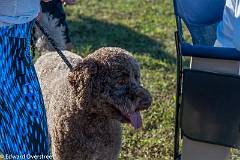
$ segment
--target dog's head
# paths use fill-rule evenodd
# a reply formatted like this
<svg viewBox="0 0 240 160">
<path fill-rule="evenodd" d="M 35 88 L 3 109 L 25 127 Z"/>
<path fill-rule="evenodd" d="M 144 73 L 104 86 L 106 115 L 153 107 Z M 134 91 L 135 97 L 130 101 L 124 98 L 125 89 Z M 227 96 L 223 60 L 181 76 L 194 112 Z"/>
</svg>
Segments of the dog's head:
<svg viewBox="0 0 240 160">
<path fill-rule="evenodd" d="M 128 122 L 132 124 L 135 129 L 141 127 L 142 123 L 140 112 L 142 110 L 148 109 L 150 107 L 152 100 L 150 93 L 140 85 L 140 69 L 139 65 L 135 59 L 125 50 L 118 48 L 102 48 L 96 51 L 85 58 L 80 64 L 76 66 L 74 70 L 69 76 L 69 80 L 71 84 L 75 88 L 79 103 L 88 107 L 89 112 L 100 115 L 105 116 L 109 118 L 118 120 L 122 122 Z"/>
</svg>

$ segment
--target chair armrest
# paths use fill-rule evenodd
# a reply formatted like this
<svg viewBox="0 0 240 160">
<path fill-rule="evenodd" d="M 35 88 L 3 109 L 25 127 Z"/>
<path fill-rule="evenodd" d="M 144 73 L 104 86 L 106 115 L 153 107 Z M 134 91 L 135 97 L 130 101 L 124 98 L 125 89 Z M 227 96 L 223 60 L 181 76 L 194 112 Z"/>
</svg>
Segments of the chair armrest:
<svg viewBox="0 0 240 160">
<path fill-rule="evenodd" d="M 180 52 L 182 56 L 189 56 L 203 58 L 221 59 L 226 60 L 233 60 L 240 61 L 240 51 L 237 50 L 233 48 L 217 47 L 208 46 L 200 45 L 192 45 L 184 42 L 180 44 Z"/>
</svg>

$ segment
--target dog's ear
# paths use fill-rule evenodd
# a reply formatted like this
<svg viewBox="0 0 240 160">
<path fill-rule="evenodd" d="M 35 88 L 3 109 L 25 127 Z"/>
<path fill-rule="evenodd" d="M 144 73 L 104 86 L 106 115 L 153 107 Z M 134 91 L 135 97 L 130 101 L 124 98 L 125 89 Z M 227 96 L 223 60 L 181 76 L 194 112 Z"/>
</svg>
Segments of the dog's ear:
<svg viewBox="0 0 240 160">
<path fill-rule="evenodd" d="M 95 74 L 97 73 L 97 66 L 95 62 L 90 60 L 83 60 L 83 61 L 79 63 L 75 66 L 73 70 L 68 76 L 68 80 L 72 86 L 76 88 L 80 85 L 82 85 L 82 82 L 90 78 Z"/>
<path fill-rule="evenodd" d="M 73 87 L 76 94 L 75 95 L 77 99 L 75 100 L 79 103 L 82 103 L 78 105 L 84 106 L 88 105 L 91 100 L 92 90 L 94 79 L 95 75 L 96 76 L 98 69 L 95 61 L 91 59 L 84 59 L 83 61 L 78 64 L 68 76 L 68 80 L 72 87 Z"/>
</svg>

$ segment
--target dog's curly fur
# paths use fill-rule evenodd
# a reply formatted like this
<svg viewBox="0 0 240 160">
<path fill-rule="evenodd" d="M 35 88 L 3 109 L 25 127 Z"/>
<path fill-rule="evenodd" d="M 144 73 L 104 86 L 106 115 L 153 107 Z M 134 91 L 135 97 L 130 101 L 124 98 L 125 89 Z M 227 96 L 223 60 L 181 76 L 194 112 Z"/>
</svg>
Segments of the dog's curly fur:
<svg viewBox="0 0 240 160">
<path fill-rule="evenodd" d="M 74 67 L 74 71 L 70 72 L 67 66 L 57 54 L 56 52 L 49 52 L 44 54 L 36 61 L 35 66 L 42 90 L 45 105 L 47 113 L 48 126 L 51 140 L 53 159 L 56 160 L 113 160 L 118 158 L 121 145 L 121 122 L 131 122 L 128 115 L 148 108 L 151 104 L 152 99 L 148 91 L 140 85 L 140 69 L 136 60 L 125 50 L 118 48 L 106 47 L 108 48 L 102 48 L 82 59 L 81 57 L 68 51 L 64 51 L 65 55 Z"/>
</svg>

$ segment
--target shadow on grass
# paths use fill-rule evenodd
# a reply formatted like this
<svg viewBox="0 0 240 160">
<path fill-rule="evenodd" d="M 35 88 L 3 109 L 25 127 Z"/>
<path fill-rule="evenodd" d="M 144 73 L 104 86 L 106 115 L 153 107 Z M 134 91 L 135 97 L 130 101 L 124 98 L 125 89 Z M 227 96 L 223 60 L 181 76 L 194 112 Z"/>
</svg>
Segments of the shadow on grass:
<svg viewBox="0 0 240 160">
<path fill-rule="evenodd" d="M 143 34 L 137 32 L 123 25 L 119 24 L 113 24 L 106 22 L 94 19 L 90 17 L 81 17 L 76 21 L 68 21 L 71 33 L 70 34 L 71 38 L 76 46 L 77 50 L 82 54 L 89 53 L 101 47 L 108 46 L 114 46 L 123 48 L 135 54 L 147 54 L 156 59 L 161 59 L 171 64 L 175 63 L 175 57 L 163 51 L 161 43 Z"/>
</svg>

